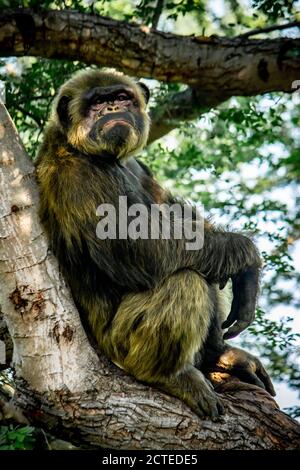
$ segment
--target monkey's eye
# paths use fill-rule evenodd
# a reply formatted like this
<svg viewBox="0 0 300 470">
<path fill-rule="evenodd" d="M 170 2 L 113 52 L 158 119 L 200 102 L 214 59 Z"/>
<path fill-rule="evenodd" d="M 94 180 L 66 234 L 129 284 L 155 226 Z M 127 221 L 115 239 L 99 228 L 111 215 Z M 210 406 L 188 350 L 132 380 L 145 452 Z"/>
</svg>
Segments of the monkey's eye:
<svg viewBox="0 0 300 470">
<path fill-rule="evenodd" d="M 125 101 L 129 99 L 128 95 L 124 93 L 121 93 L 117 95 L 117 101 Z"/>
</svg>

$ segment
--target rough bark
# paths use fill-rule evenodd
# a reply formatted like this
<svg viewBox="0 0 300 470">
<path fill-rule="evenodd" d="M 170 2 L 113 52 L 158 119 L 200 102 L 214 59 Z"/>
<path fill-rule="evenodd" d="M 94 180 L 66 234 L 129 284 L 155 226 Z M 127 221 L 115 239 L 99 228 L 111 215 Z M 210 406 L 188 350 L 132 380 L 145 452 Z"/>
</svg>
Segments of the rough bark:
<svg viewBox="0 0 300 470">
<path fill-rule="evenodd" d="M 14 343 L 13 358 L 17 388 L 13 404 L 32 422 L 45 427 L 58 435 L 88 446 L 125 449 L 294 449 L 300 446 L 300 426 L 292 419 L 280 411 L 271 397 L 265 392 L 255 387 L 241 384 L 240 389 L 233 390 L 230 382 L 224 384 L 222 394 L 227 414 L 217 421 L 201 420 L 179 401 L 132 379 L 103 357 L 97 355 L 89 343 L 67 288 L 58 270 L 56 261 L 48 250 L 47 241 L 39 224 L 37 213 L 38 194 L 34 178 L 33 166 L 25 153 L 19 138 L 4 107 L 0 105 L 0 286 L 1 309 Z"/>
<path fill-rule="evenodd" d="M 180 119 L 192 119 L 201 114 L 203 108 L 215 106 L 232 96 L 250 96 L 273 91 L 293 92 L 292 83 L 300 77 L 300 39 L 283 38 L 275 39 L 252 39 L 241 37 L 230 39 L 222 37 L 182 36 L 163 32 L 140 25 L 123 22 L 95 15 L 84 14 L 74 11 L 54 11 L 34 12 L 28 9 L 10 9 L 0 12 L 0 56 L 22 56 L 26 55 L 77 60 L 90 64 L 115 67 L 130 75 L 153 78 L 164 81 L 185 83 L 193 89 L 178 97 L 173 105 L 173 98 L 162 108 L 153 113 L 155 117 L 159 115 L 159 121 L 154 119 L 150 142 L 176 127 Z M 182 103 L 184 109 L 178 108 L 178 102 Z"/>
<path fill-rule="evenodd" d="M 115 67 L 129 74 L 141 77 L 151 77 L 163 81 L 182 82 L 208 92 L 221 90 L 229 96 L 244 95 L 254 95 L 275 90 L 291 92 L 293 81 L 299 78 L 300 60 L 297 54 L 300 47 L 300 39 L 281 38 L 277 39 L 262 39 L 254 40 L 237 38 L 231 39 L 214 36 L 209 37 L 195 36 L 183 36 L 152 30 L 144 26 L 118 21 L 100 16 L 84 14 L 73 11 L 52 11 L 36 12 L 26 10 L 3 10 L 0 16 L 0 54 L 6 56 L 18 56 L 31 55 L 52 58 L 66 58 L 95 64 Z"/>
</svg>

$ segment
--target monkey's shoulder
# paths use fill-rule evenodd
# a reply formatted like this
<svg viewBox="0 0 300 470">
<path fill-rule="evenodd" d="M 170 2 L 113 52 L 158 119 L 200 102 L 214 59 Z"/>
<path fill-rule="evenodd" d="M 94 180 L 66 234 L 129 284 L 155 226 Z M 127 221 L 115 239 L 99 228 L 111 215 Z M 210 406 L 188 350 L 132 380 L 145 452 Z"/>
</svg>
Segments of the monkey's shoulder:
<svg viewBox="0 0 300 470">
<path fill-rule="evenodd" d="M 127 168 L 134 174 L 139 181 L 143 191 L 145 191 L 151 198 L 153 203 L 158 204 L 162 204 L 170 199 L 170 195 L 159 183 L 155 178 L 150 168 L 138 159 L 132 158 L 126 162 Z"/>
</svg>

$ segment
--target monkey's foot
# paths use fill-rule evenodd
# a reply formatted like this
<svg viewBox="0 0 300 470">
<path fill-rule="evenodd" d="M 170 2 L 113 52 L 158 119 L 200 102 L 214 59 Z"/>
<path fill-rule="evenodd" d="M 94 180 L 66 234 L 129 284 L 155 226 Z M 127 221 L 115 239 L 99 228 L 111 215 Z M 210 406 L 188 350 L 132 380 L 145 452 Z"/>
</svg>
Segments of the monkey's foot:
<svg viewBox="0 0 300 470">
<path fill-rule="evenodd" d="M 196 414 L 202 418 L 206 417 L 216 418 L 223 414 L 224 414 L 224 408 L 221 401 L 214 391 L 212 386 L 205 378 L 201 372 L 194 367 L 191 366 L 190 368 L 176 376 L 169 378 L 167 382 L 159 387 L 174 396 L 178 397 L 188 405 Z"/>
<path fill-rule="evenodd" d="M 273 385 L 269 376 L 259 359 L 246 351 L 228 345 L 226 350 L 220 355 L 216 364 L 215 372 L 223 372 L 237 377 L 243 382 L 257 386 L 264 389 L 272 396 L 276 395 Z"/>
</svg>

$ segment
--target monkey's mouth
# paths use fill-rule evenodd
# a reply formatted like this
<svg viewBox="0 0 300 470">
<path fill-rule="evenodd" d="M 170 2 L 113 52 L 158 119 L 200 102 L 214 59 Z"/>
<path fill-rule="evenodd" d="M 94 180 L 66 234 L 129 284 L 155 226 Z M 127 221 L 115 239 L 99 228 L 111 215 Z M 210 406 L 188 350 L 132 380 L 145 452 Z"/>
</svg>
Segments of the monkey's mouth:
<svg viewBox="0 0 300 470">
<path fill-rule="evenodd" d="M 113 113 L 107 114 L 101 117 L 97 122 L 95 126 L 96 127 L 101 131 L 105 128 L 105 129 L 119 125 L 122 126 L 129 126 L 134 127 L 134 120 L 132 115 L 128 112 L 115 112 L 117 113 Z"/>
<path fill-rule="evenodd" d="M 123 150 L 129 146 L 128 141 L 132 142 L 133 137 L 137 135 L 134 119 L 129 113 L 119 112 L 121 113 L 107 114 L 101 117 L 94 125 L 89 135 L 90 138 L 99 145 L 103 145 L 107 148 L 109 148 L 111 152 L 118 154 Z"/>
<path fill-rule="evenodd" d="M 102 130 L 112 127 L 116 125 L 127 125 L 133 127 L 133 125 L 129 122 L 127 120 L 115 119 L 109 121 L 102 126 Z"/>
</svg>

